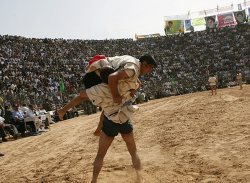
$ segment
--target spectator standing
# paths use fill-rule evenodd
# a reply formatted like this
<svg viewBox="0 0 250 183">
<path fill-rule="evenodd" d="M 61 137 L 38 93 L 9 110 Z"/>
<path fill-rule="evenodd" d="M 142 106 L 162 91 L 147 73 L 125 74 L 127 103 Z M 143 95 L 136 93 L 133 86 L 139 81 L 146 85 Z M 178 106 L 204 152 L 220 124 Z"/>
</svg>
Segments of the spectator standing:
<svg viewBox="0 0 250 183">
<path fill-rule="evenodd" d="M 208 81 L 209 83 L 212 95 L 216 95 L 217 93 L 217 83 L 218 85 L 217 79 L 215 75 L 211 75 L 213 76 L 210 76 Z"/>
<path fill-rule="evenodd" d="M 240 91 L 241 90 L 243 89 L 242 82 L 242 76 L 241 72 L 238 72 L 236 76 L 237 82 L 237 83 L 240 87 Z"/>
</svg>

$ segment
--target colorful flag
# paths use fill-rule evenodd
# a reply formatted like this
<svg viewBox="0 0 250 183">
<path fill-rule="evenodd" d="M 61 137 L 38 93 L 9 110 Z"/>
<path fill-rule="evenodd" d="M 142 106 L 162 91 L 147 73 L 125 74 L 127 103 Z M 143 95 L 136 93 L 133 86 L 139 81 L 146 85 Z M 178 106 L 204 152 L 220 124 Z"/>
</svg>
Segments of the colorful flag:
<svg viewBox="0 0 250 183">
<path fill-rule="evenodd" d="M 234 12 L 234 14 L 237 24 L 242 24 L 247 21 L 246 16 L 245 10 L 241 11 Z"/>
<path fill-rule="evenodd" d="M 216 16 L 215 15 L 211 16 L 205 17 L 206 24 L 206 28 L 211 29 L 212 29 L 216 28 L 217 24 L 216 20 Z"/>
<path fill-rule="evenodd" d="M 192 19 L 191 23 L 192 27 L 193 25 L 194 31 L 201 31 L 206 29 L 205 25 L 206 23 L 204 18 L 202 17 L 200 18 L 198 18 Z"/>
<path fill-rule="evenodd" d="M 167 20 L 169 21 L 165 21 L 165 28 L 164 28 L 166 36 L 167 35 L 179 33 L 183 33 L 184 31 L 184 21 L 182 20 Z"/>
<path fill-rule="evenodd" d="M 205 24 L 205 19 L 203 18 L 194 18 L 196 19 L 192 19 L 192 25 L 195 26 L 204 26 Z"/>
<path fill-rule="evenodd" d="M 185 20 L 185 31 L 193 31 L 193 28 L 191 24 L 191 19 L 187 20 Z"/>
<path fill-rule="evenodd" d="M 231 11 L 230 13 L 226 13 L 217 15 L 218 19 L 218 27 L 222 27 L 234 25 L 237 23 L 234 21 L 233 13 Z"/>
</svg>

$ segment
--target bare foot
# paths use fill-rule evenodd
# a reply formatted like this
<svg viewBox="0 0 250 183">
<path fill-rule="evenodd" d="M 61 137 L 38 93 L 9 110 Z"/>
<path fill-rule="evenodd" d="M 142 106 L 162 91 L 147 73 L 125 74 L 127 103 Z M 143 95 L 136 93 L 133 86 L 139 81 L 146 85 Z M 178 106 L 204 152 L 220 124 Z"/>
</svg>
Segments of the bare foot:
<svg viewBox="0 0 250 183">
<path fill-rule="evenodd" d="M 59 109 L 58 111 L 57 109 L 57 113 L 59 117 L 59 119 L 63 121 L 63 118 L 65 114 L 62 110 L 63 109 Z"/>
<path fill-rule="evenodd" d="M 101 134 L 101 130 L 98 129 L 97 128 L 93 134 L 96 136 L 100 136 Z"/>
<path fill-rule="evenodd" d="M 137 179 L 137 183 L 144 183 L 145 182 L 141 174 L 141 171 L 140 170 L 136 170 Z"/>
</svg>

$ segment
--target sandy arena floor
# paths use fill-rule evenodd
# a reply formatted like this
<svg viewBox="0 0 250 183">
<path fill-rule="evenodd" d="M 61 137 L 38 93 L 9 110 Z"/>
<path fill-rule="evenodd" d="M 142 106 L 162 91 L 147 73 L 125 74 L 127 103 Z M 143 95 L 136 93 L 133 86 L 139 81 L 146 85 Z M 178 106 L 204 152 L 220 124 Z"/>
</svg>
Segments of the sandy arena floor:
<svg viewBox="0 0 250 183">
<path fill-rule="evenodd" d="M 144 183 L 250 183 L 250 85 L 244 85 L 243 91 L 236 87 L 218 90 L 217 96 L 211 96 L 210 91 L 184 95 L 155 100 L 140 105 L 140 110 L 133 115 L 134 131 L 139 153 L 143 164 L 142 177 Z M 88 116 L 82 116 L 51 125 L 50 131 L 37 136 L 22 138 L 15 141 L 9 138 L 9 142 L 0 144 L 0 151 L 5 153 L 5 157 L 0 157 L 0 183 L 89 183 L 92 175 L 92 163 L 96 154 L 99 139 L 92 134 L 97 124 L 100 113 Z M 137 183 L 136 175 L 131 165 L 131 160 L 122 138 L 118 136 L 114 141 L 105 158 L 103 168 L 98 179 L 99 183 Z"/>
</svg>

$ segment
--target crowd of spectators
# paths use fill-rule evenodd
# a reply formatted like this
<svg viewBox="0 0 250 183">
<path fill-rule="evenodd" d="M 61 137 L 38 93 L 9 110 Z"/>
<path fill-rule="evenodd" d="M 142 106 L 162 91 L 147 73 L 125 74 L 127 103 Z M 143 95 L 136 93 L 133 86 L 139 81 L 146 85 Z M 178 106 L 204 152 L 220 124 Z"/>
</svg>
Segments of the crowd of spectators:
<svg viewBox="0 0 250 183">
<path fill-rule="evenodd" d="M 145 53 L 152 54 L 158 62 L 158 66 L 151 75 L 142 78 L 142 92 L 151 98 L 157 98 L 166 96 L 175 95 L 207 90 L 208 88 L 208 78 L 210 74 L 216 74 L 218 78 L 219 87 L 227 87 L 231 82 L 235 81 L 236 73 L 241 70 L 243 81 L 249 82 L 250 78 L 250 25 L 245 24 L 239 26 L 225 27 L 212 32 L 204 31 L 153 38 L 148 38 L 135 41 L 131 39 L 95 40 L 76 40 L 54 39 L 35 39 L 6 35 L 0 36 L 0 96 L 4 98 L 5 104 L 19 101 L 21 103 L 41 105 L 45 102 L 49 102 L 53 109 L 67 102 L 76 94 L 82 86 L 82 79 L 85 72 L 85 67 L 89 60 L 96 54 L 102 54 L 107 56 L 126 55 L 128 54 L 138 58 Z"/>
</svg>

